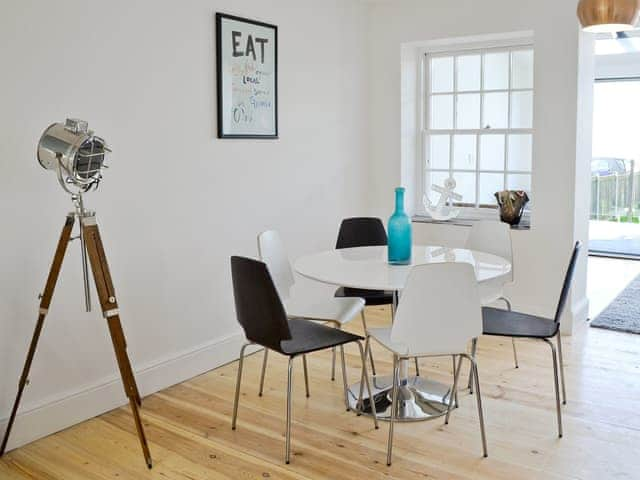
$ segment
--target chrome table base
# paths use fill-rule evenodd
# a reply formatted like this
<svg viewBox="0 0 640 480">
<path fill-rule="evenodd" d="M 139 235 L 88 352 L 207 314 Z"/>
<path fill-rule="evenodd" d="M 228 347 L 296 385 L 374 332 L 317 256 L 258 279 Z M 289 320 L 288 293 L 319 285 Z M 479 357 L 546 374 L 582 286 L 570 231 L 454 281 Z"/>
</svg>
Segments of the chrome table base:
<svg viewBox="0 0 640 480">
<path fill-rule="evenodd" d="M 400 385 L 398 401 L 398 410 L 395 421 L 406 422 L 422 421 L 440 417 L 446 414 L 452 387 L 417 376 L 411 376 L 406 379 L 406 383 Z M 373 395 L 375 399 L 378 420 L 389 421 L 391 416 L 391 402 L 392 376 L 379 376 L 372 377 Z M 360 391 L 360 382 L 350 386 L 348 390 L 349 405 L 352 410 L 357 411 L 358 396 Z M 372 415 L 369 397 L 364 396 L 364 415 Z"/>
</svg>

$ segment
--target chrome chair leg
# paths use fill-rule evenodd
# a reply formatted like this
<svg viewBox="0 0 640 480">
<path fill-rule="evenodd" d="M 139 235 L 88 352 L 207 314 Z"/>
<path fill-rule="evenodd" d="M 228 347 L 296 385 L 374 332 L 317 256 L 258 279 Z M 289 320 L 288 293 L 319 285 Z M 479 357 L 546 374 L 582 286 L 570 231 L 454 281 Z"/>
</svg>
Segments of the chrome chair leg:
<svg viewBox="0 0 640 480">
<path fill-rule="evenodd" d="M 238 409 L 240 389 L 243 368 L 244 358 L 244 354 L 246 347 L 250 345 L 250 343 L 245 343 L 242 347 L 240 351 L 239 365 L 238 370 L 234 402 L 232 421 L 232 429 L 235 430 L 236 428 L 237 415 Z"/>
<path fill-rule="evenodd" d="M 336 358 L 336 347 L 333 347 L 332 350 L 332 362 L 331 377 L 331 381 L 335 381 Z"/>
<path fill-rule="evenodd" d="M 348 388 L 345 357 L 344 351 L 344 347 L 342 345 L 339 347 L 340 351 L 341 363 L 343 382 L 343 386 L 345 405 L 347 411 L 350 411 L 349 401 L 348 396 Z"/>
<path fill-rule="evenodd" d="M 293 371 L 293 363 L 294 357 L 290 357 L 288 363 L 288 371 L 287 394 L 286 419 L 286 443 L 285 447 L 286 451 L 285 456 L 285 460 L 286 464 L 290 464 L 291 436 L 291 425 L 292 403 L 292 393 Z"/>
<path fill-rule="evenodd" d="M 393 378 L 392 380 L 393 384 L 392 395 L 391 414 L 389 424 L 389 430 L 387 454 L 387 465 L 390 466 L 392 461 L 393 434 L 395 419 L 396 419 L 398 404 L 399 376 L 399 358 L 394 354 L 393 365 Z"/>
<path fill-rule="evenodd" d="M 455 355 L 451 357 L 453 357 L 454 379 L 453 386 L 450 395 L 449 403 L 445 419 L 445 425 L 449 423 L 450 413 L 455 403 L 457 406 L 457 389 L 459 376 L 461 369 L 462 359 L 461 355 L 456 368 Z"/>
<path fill-rule="evenodd" d="M 457 368 L 461 368 L 461 365 L 457 367 L 456 366 L 456 355 L 452 355 L 452 375 L 455 379 Z M 454 400 L 455 402 L 456 407 L 457 405 L 458 407 L 458 393 L 457 389 L 453 392 L 455 396 Z M 460 365 L 461 364 L 462 356 L 459 360 Z"/>
<path fill-rule="evenodd" d="M 471 353 L 471 357 L 475 360 L 477 351 L 477 345 L 478 339 L 474 338 L 472 341 Z M 468 383 L 468 387 L 470 394 L 473 394 L 473 371 L 471 368 L 469 375 Z"/>
<path fill-rule="evenodd" d="M 268 348 L 265 347 L 264 350 L 263 362 L 262 367 L 260 381 L 259 394 L 260 398 L 263 394 L 264 383 L 266 371 L 268 356 Z"/>
<path fill-rule="evenodd" d="M 363 405 L 362 396 L 362 384 L 366 383 L 370 401 L 373 417 L 374 425 L 375 429 L 379 429 L 377 414 L 371 383 L 371 380 L 368 374 L 366 366 L 366 349 L 363 349 L 362 343 L 359 340 L 357 343 L 359 348 L 362 364 L 362 373 L 360 393 L 357 405 L 361 411 Z"/>
<path fill-rule="evenodd" d="M 563 437 L 562 419 L 561 412 L 560 395 L 560 391 L 558 373 L 558 362 L 557 358 L 556 349 L 553 343 L 548 339 L 543 339 L 550 347 L 552 352 L 552 356 L 554 372 L 554 381 L 556 400 L 557 419 L 558 425 L 558 433 L 559 439 Z"/>
<path fill-rule="evenodd" d="M 309 388 L 308 369 L 307 364 L 307 360 L 306 355 L 302 355 L 303 362 L 303 366 L 305 383 L 306 397 L 308 398 L 310 397 Z"/>
<path fill-rule="evenodd" d="M 357 415 L 360 416 L 364 408 L 363 403 L 364 381 L 365 383 L 364 375 L 364 371 L 363 369 L 359 392 L 358 401 L 356 405 L 357 409 Z M 370 348 L 370 341 L 371 337 L 366 336 L 365 345 L 365 356 L 367 355 Z"/>
<path fill-rule="evenodd" d="M 372 374 L 374 376 L 376 376 L 376 370 L 373 356 L 372 351 L 370 348 L 368 354 L 369 355 L 369 359 L 371 364 Z M 361 316 L 365 335 L 366 337 L 368 333 L 368 329 L 365 316 L 364 309 L 361 312 Z"/>
<path fill-rule="evenodd" d="M 475 359 L 469 356 L 468 357 L 471 362 L 472 366 L 472 371 L 474 379 L 476 390 L 476 396 L 480 427 L 482 440 L 483 450 L 483 456 L 486 457 L 488 456 L 487 444 L 483 412 L 481 396 L 479 378 L 477 363 Z"/>
<path fill-rule="evenodd" d="M 515 342 L 515 338 L 512 338 L 512 345 L 514 357 L 515 369 L 519 368 L 516 346 Z M 508 299 L 504 297 L 500 297 L 500 301 L 501 299 L 506 305 L 508 311 L 512 311 L 512 307 L 511 303 Z"/>
<path fill-rule="evenodd" d="M 561 333 L 558 330 L 557 337 L 557 347 L 559 363 L 560 371 L 560 375 L 562 390 L 562 396 L 563 404 L 566 405 L 567 401 L 565 382 L 564 365 L 562 349 Z"/>
</svg>

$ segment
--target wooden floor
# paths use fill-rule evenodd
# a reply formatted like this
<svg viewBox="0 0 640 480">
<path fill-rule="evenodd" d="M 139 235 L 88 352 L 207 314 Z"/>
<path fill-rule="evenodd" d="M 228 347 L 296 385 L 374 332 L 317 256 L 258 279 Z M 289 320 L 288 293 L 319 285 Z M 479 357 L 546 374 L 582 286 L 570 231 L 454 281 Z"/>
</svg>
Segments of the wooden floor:
<svg viewBox="0 0 640 480">
<path fill-rule="evenodd" d="M 575 336 L 565 342 L 569 404 L 564 408 L 565 438 L 557 439 L 549 347 L 540 343 L 518 342 L 521 368 L 513 369 L 510 341 L 482 338 L 479 345 L 479 363 L 488 434 L 489 458 L 483 459 L 474 398 L 465 393 L 460 395 L 461 407 L 454 412 L 448 427 L 441 420 L 397 425 L 393 467 L 385 466 L 387 423 L 376 432 L 370 419 L 344 411 L 340 383 L 329 380 L 330 354 L 322 353 L 310 356 L 311 398 L 305 398 L 301 365 L 296 365 L 292 464 L 284 465 L 284 433 L 286 361 L 274 354 L 270 358 L 265 397 L 257 397 L 261 352 L 247 358 L 237 432 L 229 428 L 237 363 L 230 364 L 146 398 L 142 412 L 156 466 L 149 472 L 144 463 L 127 407 L 119 409 L 9 453 L 0 462 L 0 479 L 188 479 L 319 478 L 342 479 L 414 478 L 419 479 L 640 479 L 640 337 L 588 328 L 581 328 Z M 451 381 L 450 360 L 420 362 L 424 374 L 437 380 Z M 388 309 L 377 307 L 367 311 L 372 325 L 389 324 Z M 358 352 L 353 346 L 348 349 L 349 376 L 354 380 L 358 377 Z M 383 372 L 390 370 L 390 356 L 379 349 L 375 351 L 378 369 Z"/>
</svg>

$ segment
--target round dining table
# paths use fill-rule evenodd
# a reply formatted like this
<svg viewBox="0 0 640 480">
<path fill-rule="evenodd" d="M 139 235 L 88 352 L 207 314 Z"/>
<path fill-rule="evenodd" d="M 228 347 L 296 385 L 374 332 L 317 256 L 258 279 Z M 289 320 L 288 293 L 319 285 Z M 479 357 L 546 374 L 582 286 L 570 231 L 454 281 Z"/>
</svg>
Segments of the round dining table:
<svg viewBox="0 0 640 480">
<path fill-rule="evenodd" d="M 358 289 L 393 291 L 392 319 L 411 268 L 416 265 L 439 263 L 470 263 L 474 268 L 476 279 L 482 292 L 482 287 L 502 283 L 511 271 L 511 263 L 504 258 L 487 253 L 465 249 L 423 245 L 413 245 L 411 262 L 406 265 L 392 265 L 387 262 L 387 246 L 362 247 L 332 250 L 304 256 L 295 261 L 295 270 L 304 277 L 327 284 Z M 400 370 L 400 384 L 398 408 L 395 420 L 408 422 L 436 418 L 446 414 L 452 392 L 451 387 L 419 375 L 408 375 L 408 361 L 403 361 Z M 374 403 L 379 420 L 388 420 L 391 416 L 391 403 L 392 377 L 388 375 L 372 376 Z M 348 387 L 349 406 L 355 411 L 359 410 L 358 399 L 360 392 L 360 382 Z M 364 398 L 364 412 L 371 414 L 371 399 Z M 429 321 L 427 310 L 424 321 Z"/>
</svg>

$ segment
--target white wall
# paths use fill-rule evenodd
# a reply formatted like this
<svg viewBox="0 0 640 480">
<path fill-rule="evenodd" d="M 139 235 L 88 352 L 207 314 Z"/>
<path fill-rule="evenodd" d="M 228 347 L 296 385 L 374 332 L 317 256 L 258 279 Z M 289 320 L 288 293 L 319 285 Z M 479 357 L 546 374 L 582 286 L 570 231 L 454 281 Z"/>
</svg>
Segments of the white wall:
<svg viewBox="0 0 640 480">
<path fill-rule="evenodd" d="M 370 103 L 370 203 L 373 214 L 388 216 L 392 208 L 392 191 L 399 182 L 407 182 L 407 168 L 401 168 L 401 156 L 414 158 L 414 140 L 406 128 L 400 129 L 400 118 L 409 125 L 411 115 L 401 111 L 407 100 L 403 89 L 412 87 L 411 71 L 402 76 L 402 66 L 408 65 L 406 47 L 414 42 L 525 31 L 533 31 L 535 36 L 535 73 L 533 197 L 535 203 L 531 231 L 513 231 L 516 283 L 507 292 L 517 308 L 542 315 L 553 315 L 570 251 L 576 238 L 586 241 L 587 218 L 576 205 L 588 205 L 588 170 L 590 149 L 581 148 L 584 141 L 590 145 L 590 138 L 581 134 L 577 142 L 578 76 L 588 78 L 592 51 L 587 51 L 579 72 L 578 57 L 579 31 L 574 2 L 559 2 L 555 0 L 462 0 L 454 2 L 447 0 L 401 0 L 375 3 L 370 13 L 369 33 L 370 49 L 369 76 L 371 80 Z M 468 232 L 466 227 L 414 224 L 416 240 L 462 246 Z M 588 311 L 584 280 L 586 259 L 583 254 L 578 281 L 575 285 L 571 310 L 563 321 L 563 331 L 570 332 L 573 321 L 585 319 Z M 580 132 L 590 131 L 582 122 L 590 122 L 591 114 L 588 105 L 582 105 Z"/>
<path fill-rule="evenodd" d="M 45 126 L 69 116 L 84 118 L 115 149 L 101 189 L 86 197 L 88 206 L 98 211 L 133 363 L 144 395 L 236 358 L 241 336 L 234 317 L 228 257 L 233 254 L 256 256 L 255 235 L 267 227 L 280 229 L 293 256 L 332 247 L 340 218 L 362 213 L 366 206 L 367 135 L 366 10 L 358 1 L 315 0 L 192 0 L 188 1 L 114 0 L 107 2 L 6 0 L 0 18 L 0 215 L 3 220 L 0 236 L 0 433 L 11 405 L 37 313 L 37 293 L 41 291 L 65 215 L 72 207 L 51 173 L 42 170 L 35 160 L 36 143 Z M 124 403 L 105 323 L 98 312 L 83 313 L 78 246 L 72 243 L 44 331 L 22 407 L 13 435 L 12 447 Z M 279 25 L 280 140 L 273 141 L 216 140 L 214 14 L 217 10 Z"/>
</svg>

